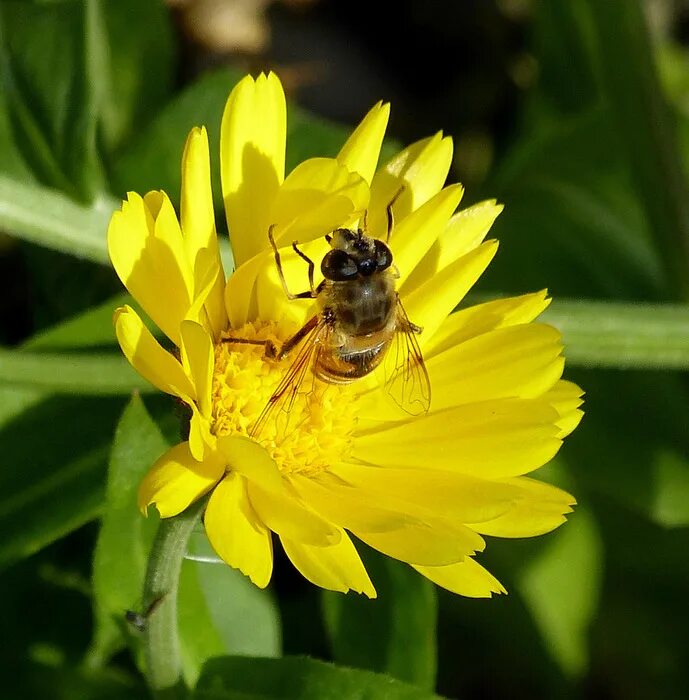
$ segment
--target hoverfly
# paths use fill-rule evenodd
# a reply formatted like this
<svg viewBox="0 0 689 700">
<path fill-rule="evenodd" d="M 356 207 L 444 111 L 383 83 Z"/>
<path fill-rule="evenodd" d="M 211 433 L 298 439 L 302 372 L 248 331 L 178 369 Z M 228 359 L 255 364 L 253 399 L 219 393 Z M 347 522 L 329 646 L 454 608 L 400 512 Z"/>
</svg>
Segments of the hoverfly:
<svg viewBox="0 0 689 700">
<path fill-rule="evenodd" d="M 251 436 L 257 436 L 270 413 L 279 406 L 285 406 L 289 412 L 309 368 L 317 379 L 329 384 L 348 384 L 369 374 L 381 364 L 387 366 L 386 387 L 394 401 L 406 412 L 415 415 L 428 411 L 430 404 L 430 381 L 416 336 L 423 330 L 409 320 L 396 290 L 396 284 L 399 274 L 394 266 L 392 253 L 388 245 L 394 224 L 392 206 L 403 190 L 400 190 L 387 206 L 387 234 L 385 242 L 368 235 L 365 214 L 362 229 L 338 228 L 324 237 L 330 246 L 319 267 L 324 278 L 318 286 L 314 285 L 315 264 L 293 241 L 292 248 L 308 265 L 309 290 L 295 294 L 289 291 L 283 271 L 281 257 L 273 235 L 274 225 L 269 228 L 268 235 L 282 287 L 288 299 L 315 299 L 319 310 L 292 336 L 279 347 L 271 340 L 262 341 L 228 337 L 223 342 L 257 344 L 264 345 L 266 357 L 280 361 L 298 347 L 298 353 L 251 430 Z"/>
</svg>

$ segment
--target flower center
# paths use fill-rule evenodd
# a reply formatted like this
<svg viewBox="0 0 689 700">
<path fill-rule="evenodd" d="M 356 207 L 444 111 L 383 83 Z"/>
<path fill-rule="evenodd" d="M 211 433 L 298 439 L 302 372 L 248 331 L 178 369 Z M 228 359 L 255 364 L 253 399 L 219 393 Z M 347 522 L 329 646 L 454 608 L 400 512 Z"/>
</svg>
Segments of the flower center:
<svg viewBox="0 0 689 700">
<path fill-rule="evenodd" d="M 292 401 L 290 389 L 275 404 L 261 423 L 258 434 L 252 435 L 272 456 L 282 473 L 317 473 L 346 458 L 351 450 L 352 433 L 356 423 L 356 395 L 349 386 L 327 384 L 315 378 L 309 367 Z M 281 361 L 266 358 L 264 345 L 220 341 L 215 348 L 215 366 L 212 389 L 212 430 L 218 436 L 238 433 L 249 435 L 290 366 L 300 348 Z M 264 322 L 256 321 L 226 333 L 225 337 L 264 341 L 271 340 L 279 347 L 296 329 L 274 321 Z"/>
</svg>

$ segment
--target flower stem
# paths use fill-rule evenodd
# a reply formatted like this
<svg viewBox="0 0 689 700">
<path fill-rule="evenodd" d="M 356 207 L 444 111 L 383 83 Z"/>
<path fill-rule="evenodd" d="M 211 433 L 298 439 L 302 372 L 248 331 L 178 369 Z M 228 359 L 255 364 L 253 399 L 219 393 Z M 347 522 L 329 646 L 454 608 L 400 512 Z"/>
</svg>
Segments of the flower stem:
<svg viewBox="0 0 689 700">
<path fill-rule="evenodd" d="M 182 676 L 177 621 L 177 600 L 180 572 L 190 535 L 202 512 L 207 499 L 202 498 L 178 516 L 162 520 L 155 538 L 149 558 L 144 586 L 143 602 L 145 610 L 150 611 L 146 623 L 145 643 L 148 683 L 155 696 L 163 700 L 175 700 L 186 696 L 186 688 Z"/>
<path fill-rule="evenodd" d="M 685 370 L 689 368 L 689 308 L 682 304 L 639 304 L 555 299 L 540 319 L 556 327 L 562 332 L 567 361 L 570 366 L 597 367 L 624 369 L 646 369 Z"/>
</svg>

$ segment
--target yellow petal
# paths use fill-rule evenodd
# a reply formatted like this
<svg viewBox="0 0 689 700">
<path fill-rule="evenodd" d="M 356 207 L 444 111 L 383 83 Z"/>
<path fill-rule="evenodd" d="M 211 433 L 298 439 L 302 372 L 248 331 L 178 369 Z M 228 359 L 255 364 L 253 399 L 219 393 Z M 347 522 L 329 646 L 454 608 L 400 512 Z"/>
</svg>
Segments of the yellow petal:
<svg viewBox="0 0 689 700">
<path fill-rule="evenodd" d="M 218 448 L 224 456 L 226 464 L 234 471 L 245 477 L 248 481 L 256 483 L 265 490 L 280 493 L 283 489 L 283 482 L 277 465 L 265 448 L 254 440 L 242 435 L 228 435 L 218 438 Z"/>
<path fill-rule="evenodd" d="M 149 193 L 145 200 L 135 193 L 129 193 L 120 210 L 113 214 L 108 228 L 108 249 L 114 268 L 125 286 L 141 305 L 149 317 L 175 344 L 179 344 L 179 326 L 190 306 L 193 292 L 193 278 L 191 269 L 187 260 L 180 228 L 170 201 L 164 193 Z"/>
<path fill-rule="evenodd" d="M 161 346 L 146 327 L 136 312 L 129 305 L 117 309 L 114 314 L 114 322 L 118 341 L 125 356 L 135 369 L 148 381 L 162 391 L 189 400 L 196 397 L 194 388 L 179 362 Z"/>
<path fill-rule="evenodd" d="M 373 236 L 384 240 L 387 228 L 387 219 L 386 208 L 402 187 L 404 188 L 393 209 L 396 218 L 399 222 L 439 192 L 444 185 L 452 159 L 453 148 L 451 138 L 445 137 L 440 133 L 412 144 L 396 155 L 380 169 L 376 172 L 371 185 L 371 198 L 368 217 L 368 227 Z"/>
<path fill-rule="evenodd" d="M 446 225 L 448 220 L 459 204 L 463 193 L 461 186 L 453 185 L 444 189 L 396 225 L 392 233 L 390 244 L 393 254 L 393 261 L 400 274 L 398 289 L 403 289 L 404 282 L 413 272 L 415 267 L 424 256 Z"/>
<path fill-rule="evenodd" d="M 437 411 L 459 404 L 511 397 L 532 398 L 541 395 L 553 386 L 561 376 L 564 366 L 560 333 L 552 327 L 544 324 L 532 323 L 494 330 L 459 344 L 429 359 L 426 364 L 431 381 L 433 409 Z"/>
<path fill-rule="evenodd" d="M 558 436 L 563 438 L 570 434 L 578 425 L 583 416 L 583 412 L 577 408 L 583 403 L 583 390 L 574 383 L 564 380 L 560 380 L 554 387 L 547 392 L 544 396 L 557 411 L 559 415 L 557 425 L 560 430 Z"/>
<path fill-rule="evenodd" d="M 223 299 L 224 285 L 224 275 L 221 264 L 215 225 L 215 219 L 212 194 L 209 150 L 206 129 L 202 127 L 192 129 L 187 139 L 182 159 L 181 223 L 187 257 L 192 266 L 194 277 L 194 297 L 197 297 L 204 287 L 209 264 L 213 267 L 211 274 L 213 281 L 212 287 L 204 302 L 208 319 L 209 326 L 216 340 L 226 324 Z"/>
<path fill-rule="evenodd" d="M 272 253 L 266 250 L 243 263 L 229 278 L 226 285 L 224 298 L 226 311 L 229 321 L 230 328 L 239 328 L 248 321 L 256 318 L 257 310 L 257 301 L 255 287 L 257 275 L 266 267 L 275 264 Z"/>
<path fill-rule="evenodd" d="M 517 488 L 522 492 L 511 508 L 494 519 L 470 525 L 481 534 L 500 537 L 528 537 L 540 535 L 551 531 L 566 521 L 565 514 L 572 512 L 572 506 L 577 502 L 571 495 L 554 486 L 526 477 L 518 477 L 504 482 Z"/>
<path fill-rule="evenodd" d="M 482 538 L 474 532 L 459 523 L 432 516 L 421 518 L 413 517 L 404 503 L 391 498 L 385 493 L 367 493 L 342 483 L 337 477 L 327 480 L 292 476 L 291 480 L 304 499 L 326 518 L 349 530 L 361 540 L 389 556 L 408 562 L 439 565 L 458 561 L 467 554 L 482 549 L 484 545 Z"/>
<path fill-rule="evenodd" d="M 436 567 L 414 566 L 416 570 L 437 585 L 459 595 L 476 598 L 490 598 L 493 593 L 506 594 L 507 592 L 498 580 L 472 558 L 468 557 L 464 560 L 448 566 Z"/>
<path fill-rule="evenodd" d="M 286 103 L 281 83 L 274 73 L 267 75 L 261 74 L 255 81 L 249 76 L 240 81 L 233 90 L 226 104 L 221 125 L 221 175 L 223 196 L 235 263 L 239 266 L 266 246 L 269 209 L 284 178 L 284 168 L 286 133 Z"/>
<path fill-rule="evenodd" d="M 452 470 L 489 479 L 521 475 L 542 466 L 556 454 L 561 444 L 558 434 L 558 414 L 545 398 L 533 399 L 503 399 L 463 405 L 403 422 L 390 427 L 370 425 L 370 432 L 358 436 L 355 442 L 352 456 L 362 462 L 393 467 L 414 467 Z"/>
<path fill-rule="evenodd" d="M 183 361 L 188 367 L 195 389 L 194 395 L 202 415 L 210 419 L 211 412 L 211 398 L 212 380 L 214 368 L 214 349 L 212 339 L 201 325 L 192 321 L 182 321 L 181 328 L 182 343 L 181 347 Z"/>
<path fill-rule="evenodd" d="M 203 461 L 208 458 L 209 452 L 215 452 L 217 447 L 216 439 L 211 430 L 211 420 L 209 416 L 202 415 L 198 407 L 195 403 L 191 403 L 190 406 L 192 413 L 189 431 L 189 444 L 192 455 L 197 461 Z"/>
<path fill-rule="evenodd" d="M 144 478 L 139 488 L 138 501 L 139 508 L 145 513 L 148 506 L 154 504 L 163 518 L 176 515 L 185 509 L 214 486 L 224 473 L 224 465 L 216 458 L 198 462 L 192 457 L 188 443 L 184 442 L 177 445 L 166 452 L 154 465 Z"/>
<path fill-rule="evenodd" d="M 474 205 L 455 214 L 447 223 L 446 227 L 437 237 L 429 251 L 420 262 L 408 282 L 410 288 L 417 286 L 481 244 L 497 217 L 503 209 L 503 205 L 498 205 L 495 200 L 488 200 Z"/>
<path fill-rule="evenodd" d="M 336 477 L 325 473 L 313 478 L 295 475 L 289 479 L 301 497 L 315 510 L 331 521 L 349 530 L 362 529 L 371 532 L 398 530 L 409 523 L 416 524 L 420 521 L 401 509 L 399 502 L 391 501 L 385 493 L 381 496 L 365 493 L 349 486 Z"/>
<path fill-rule="evenodd" d="M 426 523 L 408 525 L 402 529 L 394 531 L 372 533 L 360 530 L 353 530 L 352 533 L 371 547 L 393 558 L 412 564 L 430 566 L 443 566 L 461 561 L 467 556 L 484 549 L 485 543 L 479 535 L 469 528 L 458 524 L 437 519 Z"/>
<path fill-rule="evenodd" d="M 313 510 L 288 489 L 284 488 L 280 491 L 264 489 L 255 482 L 249 482 L 247 487 L 251 503 L 262 521 L 273 531 L 279 535 L 305 543 L 320 546 L 336 545 L 340 538 L 340 533 L 338 528 Z"/>
<path fill-rule="evenodd" d="M 273 560 L 271 536 L 269 530 L 262 524 L 251 506 L 246 493 L 244 478 L 237 474 L 228 474 L 216 487 L 210 499 L 204 515 L 204 525 L 210 542 L 217 553 L 226 563 L 249 577 L 254 584 L 261 588 L 265 588 L 271 579 Z"/>
<path fill-rule="evenodd" d="M 293 564 L 306 579 L 322 588 L 345 593 L 350 590 L 365 594 L 370 598 L 376 598 L 376 591 L 356 550 L 350 539 L 345 532 L 341 530 L 341 541 L 335 545 L 324 547 L 316 547 L 282 537 L 281 541 L 287 555 Z"/>
<path fill-rule="evenodd" d="M 547 297 L 547 289 L 534 293 L 520 296 L 494 300 L 456 311 L 446 319 L 427 345 L 425 355 L 426 359 L 469 339 L 499 328 L 528 323 L 534 320 L 552 301 Z"/>
<path fill-rule="evenodd" d="M 431 513 L 466 523 L 493 520 L 509 510 L 522 493 L 519 488 L 508 483 L 485 480 L 459 473 L 430 469 L 419 469 L 369 466 L 353 464 L 339 464 L 329 470 L 348 485 L 367 493 L 372 497 L 385 497 L 397 499 L 404 510 L 417 517 L 423 518 Z"/>
<path fill-rule="evenodd" d="M 478 248 L 464 256 L 438 274 L 403 297 L 404 307 L 410 320 L 424 329 L 418 338 L 421 346 L 425 348 L 439 327 L 481 275 L 491 261 L 497 250 L 497 241 L 487 241 Z"/>
<path fill-rule="evenodd" d="M 390 113 L 390 105 L 381 101 L 376 104 L 367 114 L 349 138 L 338 154 L 337 160 L 350 171 L 359 173 L 369 185 L 374 175 Z"/>
<path fill-rule="evenodd" d="M 275 225 L 274 232 L 276 241 L 280 245 L 297 241 L 302 243 L 323 236 L 338 227 L 348 224 L 367 208 L 369 197 L 369 186 L 358 173 L 351 172 L 336 160 L 327 158 L 313 158 L 300 163 L 286 178 L 273 202 L 269 216 L 269 224 Z M 263 234 L 264 246 L 269 246 L 267 225 Z"/>
</svg>

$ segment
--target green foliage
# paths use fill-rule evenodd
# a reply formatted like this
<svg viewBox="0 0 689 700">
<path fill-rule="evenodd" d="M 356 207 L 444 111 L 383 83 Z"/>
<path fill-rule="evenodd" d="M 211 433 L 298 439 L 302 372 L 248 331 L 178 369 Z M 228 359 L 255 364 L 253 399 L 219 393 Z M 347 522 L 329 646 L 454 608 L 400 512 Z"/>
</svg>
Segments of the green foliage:
<svg viewBox="0 0 689 700">
<path fill-rule="evenodd" d="M 362 558 L 377 590 L 378 598 L 372 601 L 363 596 L 345 595 L 323 592 L 323 610 L 335 661 L 344 665 L 381 672 L 427 689 L 435 688 L 436 662 L 436 642 L 435 635 L 437 611 L 436 592 L 431 583 L 405 564 L 385 557 L 372 550 L 366 549 Z"/>
<path fill-rule="evenodd" d="M 519 124 L 498 147 L 498 162 L 482 188 L 507 206 L 493 230 L 503 249 L 481 283 L 488 293 L 519 293 L 548 286 L 555 300 L 543 319 L 562 329 L 572 378 L 587 389 L 586 418 L 545 476 L 568 487 L 580 502 L 567 527 L 535 542 L 490 542 L 485 561 L 512 593 L 489 601 L 462 600 L 441 592 L 406 566 L 364 551 L 379 599 L 324 592 L 320 610 L 303 605 L 305 584 L 294 585 L 277 562 L 274 589 L 260 591 L 238 572 L 214 562 L 204 535 L 195 531 L 181 574 L 178 609 L 182 668 L 194 698 L 429 698 L 436 685 L 454 696 L 572 697 L 591 686 L 612 697 L 684 697 L 689 681 L 689 628 L 680 606 L 689 582 L 689 430 L 686 371 L 689 366 L 689 316 L 685 305 L 689 280 L 687 186 L 683 170 L 689 162 L 689 111 L 686 100 L 689 53 L 668 36 L 649 38 L 637 0 L 535 2 L 528 47 L 538 65 L 539 80 L 520 96 Z M 164 2 L 156 0 L 6 0 L 0 4 L 0 211 L 1 244 L 26 265 L 35 333 L 17 348 L 0 348 L 0 555 L 1 637 L 13 642 L 0 656 L 7 697 L 103 698 L 146 697 L 140 634 L 123 620 L 126 609 L 142 611 L 145 565 L 158 518 L 143 519 L 135 506 L 139 479 L 179 433 L 170 400 L 139 395 L 153 391 L 119 356 L 112 328 L 112 309 L 132 300 L 126 295 L 103 299 L 118 287 L 108 265 L 105 231 L 124 192 L 164 189 L 178 202 L 182 148 L 190 127 L 205 124 L 209 131 L 216 210 L 222 212 L 218 157 L 219 125 L 227 94 L 242 74 L 236 69 L 218 68 L 182 85 L 176 29 Z M 349 130 L 289 105 L 287 168 L 309 157 L 335 155 Z M 340 665 L 282 655 L 282 635 L 288 652 L 322 655 Z M 41 261 L 33 245 L 56 251 Z M 96 520 L 100 523 L 93 562 L 91 556 Z"/>
<path fill-rule="evenodd" d="M 257 659 L 234 657 L 227 657 L 212 660 L 206 664 L 192 697 L 196 700 L 279 700 L 362 700 L 378 698 L 389 700 L 430 700 L 438 696 L 385 676 L 335 666 L 308 658 Z"/>
</svg>

